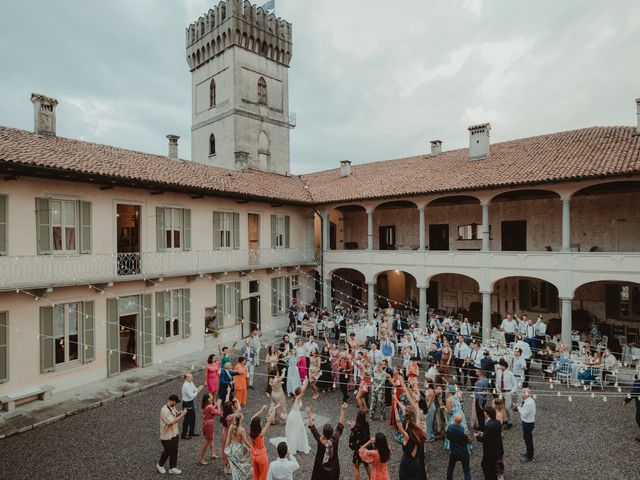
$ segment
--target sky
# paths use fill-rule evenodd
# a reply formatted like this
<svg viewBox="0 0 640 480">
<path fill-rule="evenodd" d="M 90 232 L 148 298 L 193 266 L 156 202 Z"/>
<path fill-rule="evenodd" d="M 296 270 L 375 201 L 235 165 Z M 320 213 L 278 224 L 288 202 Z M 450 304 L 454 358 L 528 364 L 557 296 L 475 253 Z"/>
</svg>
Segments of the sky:
<svg viewBox="0 0 640 480">
<path fill-rule="evenodd" d="M 293 174 L 335 168 L 344 158 L 356 164 L 428 153 L 430 140 L 441 139 L 445 150 L 468 146 L 468 125 L 491 122 L 491 142 L 598 125 L 635 125 L 635 99 L 640 96 L 640 1 L 562 0 L 276 0 L 276 14 L 293 23 L 293 55 L 289 73 L 290 111 L 297 113 L 297 127 L 291 133 L 291 167 Z M 166 155 L 166 133 L 180 134 L 180 157 L 190 158 L 191 82 L 185 58 L 185 27 L 214 5 L 213 0 L 3 0 L 0 18 L 0 125 L 33 130 L 33 109 L 29 99 L 32 91 L 58 98 L 57 135 Z"/>
</svg>

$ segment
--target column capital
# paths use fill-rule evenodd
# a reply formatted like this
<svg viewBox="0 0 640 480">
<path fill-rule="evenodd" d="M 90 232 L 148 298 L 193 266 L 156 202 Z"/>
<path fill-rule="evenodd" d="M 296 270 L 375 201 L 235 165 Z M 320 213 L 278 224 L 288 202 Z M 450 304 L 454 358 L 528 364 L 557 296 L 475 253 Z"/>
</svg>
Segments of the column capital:
<svg viewBox="0 0 640 480">
<path fill-rule="evenodd" d="M 377 282 L 373 281 L 371 282 L 366 282 L 366 285 L 369 286 L 374 286 L 374 288 L 377 284 Z"/>
<path fill-rule="evenodd" d="M 428 285 L 417 285 L 416 289 L 417 287 L 419 290 L 423 289 L 427 289 L 428 287 Z"/>
<path fill-rule="evenodd" d="M 575 298 L 573 297 L 560 297 L 559 295 L 559 299 L 562 301 L 568 300 L 566 301 L 571 301 Z"/>
<path fill-rule="evenodd" d="M 571 196 L 567 195 L 563 195 L 565 196 L 561 196 L 561 201 L 564 203 L 569 203 L 571 199 Z"/>
<path fill-rule="evenodd" d="M 479 291 L 480 294 L 485 295 L 491 295 L 492 293 L 492 291 Z"/>
</svg>

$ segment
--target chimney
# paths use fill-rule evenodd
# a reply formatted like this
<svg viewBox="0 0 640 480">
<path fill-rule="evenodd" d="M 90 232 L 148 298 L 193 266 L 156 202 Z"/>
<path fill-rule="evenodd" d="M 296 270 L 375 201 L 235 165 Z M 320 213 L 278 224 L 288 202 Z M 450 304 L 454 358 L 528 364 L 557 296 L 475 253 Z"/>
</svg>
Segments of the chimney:
<svg viewBox="0 0 640 480">
<path fill-rule="evenodd" d="M 249 153 L 247 152 L 237 151 L 239 152 L 235 152 L 235 169 L 242 171 L 247 171 L 249 167 Z"/>
<path fill-rule="evenodd" d="M 442 141 L 440 140 L 434 140 L 430 142 L 431 144 L 431 156 L 437 156 L 442 153 Z"/>
<path fill-rule="evenodd" d="M 42 135 L 55 136 L 56 134 L 56 128 L 55 109 L 58 103 L 56 99 L 47 97 L 36 93 L 31 93 L 31 101 L 34 106 L 34 133 Z"/>
<path fill-rule="evenodd" d="M 351 175 L 351 161 L 347 160 L 341 160 L 340 163 L 340 176 L 343 177 L 347 177 Z"/>
<path fill-rule="evenodd" d="M 640 98 L 637 98 L 636 100 L 637 112 L 637 134 L 640 135 Z"/>
<path fill-rule="evenodd" d="M 468 127 L 469 133 L 469 160 L 479 160 L 488 158 L 490 155 L 490 130 L 491 128 L 490 123 L 487 123 Z"/>
<path fill-rule="evenodd" d="M 172 160 L 178 160 L 178 139 L 180 138 L 178 135 L 170 134 L 165 137 L 168 139 L 168 153 L 167 157 Z"/>
</svg>

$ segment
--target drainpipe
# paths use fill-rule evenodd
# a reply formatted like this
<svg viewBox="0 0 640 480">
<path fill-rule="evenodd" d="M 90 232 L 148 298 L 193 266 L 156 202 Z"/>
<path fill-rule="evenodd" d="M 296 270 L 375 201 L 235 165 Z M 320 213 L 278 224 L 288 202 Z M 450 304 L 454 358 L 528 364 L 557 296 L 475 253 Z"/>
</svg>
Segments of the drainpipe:
<svg viewBox="0 0 640 480">
<path fill-rule="evenodd" d="M 321 287 L 321 309 L 325 304 L 325 288 L 324 281 L 325 283 L 324 272 L 324 221 L 323 217 L 318 210 L 314 207 L 314 211 L 319 217 L 321 222 L 320 249 L 320 265 Z"/>
</svg>

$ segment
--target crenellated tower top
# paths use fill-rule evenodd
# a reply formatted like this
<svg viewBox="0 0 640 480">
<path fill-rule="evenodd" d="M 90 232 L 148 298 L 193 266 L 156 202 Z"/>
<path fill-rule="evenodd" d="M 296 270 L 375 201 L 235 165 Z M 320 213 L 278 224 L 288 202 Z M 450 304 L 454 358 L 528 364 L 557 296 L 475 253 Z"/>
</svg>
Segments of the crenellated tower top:
<svg viewBox="0 0 640 480">
<path fill-rule="evenodd" d="M 290 64 L 292 48 L 292 25 L 246 0 L 224 0 L 186 28 L 186 36 L 187 62 L 191 71 L 232 46 L 238 46 L 249 50 L 286 66 Z"/>
</svg>

